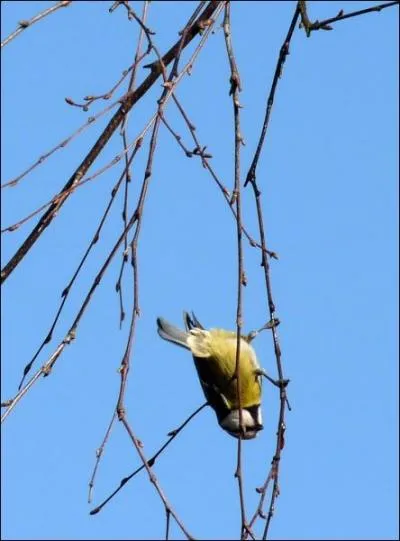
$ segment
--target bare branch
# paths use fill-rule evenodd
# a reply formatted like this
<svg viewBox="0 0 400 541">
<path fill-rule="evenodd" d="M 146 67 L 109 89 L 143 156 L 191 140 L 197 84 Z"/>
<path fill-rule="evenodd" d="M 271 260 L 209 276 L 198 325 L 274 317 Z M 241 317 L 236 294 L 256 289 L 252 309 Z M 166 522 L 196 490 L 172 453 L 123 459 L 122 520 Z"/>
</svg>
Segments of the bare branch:
<svg viewBox="0 0 400 541">
<path fill-rule="evenodd" d="M 268 484 L 271 477 L 274 481 L 267 520 L 262 539 L 267 539 L 268 530 L 273 513 L 275 500 L 279 492 L 278 486 L 280 457 L 284 444 L 284 438 L 285 424 L 284 420 L 287 401 L 286 388 L 287 382 L 284 378 L 281 357 L 281 351 L 277 331 L 278 324 L 276 314 L 276 310 L 272 292 L 269 261 L 266 255 L 267 245 L 264 221 L 261 202 L 261 193 L 256 180 L 256 169 L 267 130 L 270 116 L 278 81 L 286 58 L 289 52 L 289 46 L 300 12 L 299 4 L 297 3 L 287 35 L 281 47 L 268 99 L 265 117 L 260 138 L 249 170 L 246 178 L 245 187 L 250 181 L 254 193 L 261 245 L 263 248 L 261 252 L 268 303 L 269 321 L 268 328 L 271 328 L 278 375 L 278 386 L 280 390 L 280 406 L 278 423 L 276 448 L 270 472 L 267 477 Z M 265 489 L 261 496 L 262 500 L 259 504 L 258 509 L 250 524 L 252 526 L 258 516 L 262 516 L 261 511 L 265 496 Z"/>
<path fill-rule="evenodd" d="M 169 432 L 169 438 L 159 449 L 146 463 L 151 467 L 154 465 L 157 459 L 170 444 L 178 435 L 189 423 L 194 417 L 208 405 L 207 401 L 199 407 L 178 427 Z M 119 486 L 99 505 L 90 512 L 91 515 L 98 514 L 102 509 L 123 487 L 128 482 L 134 477 L 141 471 L 145 468 L 144 464 L 143 464 L 129 475 L 123 478 L 120 482 Z"/>
<path fill-rule="evenodd" d="M 15 38 L 22 32 L 26 29 L 42 19 L 47 16 L 61 8 L 69 6 L 73 0 L 63 0 L 50 7 L 34 16 L 28 20 L 23 20 L 19 21 L 19 25 L 17 29 L 9 35 L 6 39 L 1 42 L 1 48 L 6 45 Z"/>
<path fill-rule="evenodd" d="M 234 153 L 235 157 L 234 166 L 234 187 L 232 200 L 235 202 L 236 208 L 237 259 L 237 267 L 238 271 L 237 286 L 236 337 L 236 363 L 234 375 L 236 379 L 239 413 L 239 422 L 241 433 L 238 439 L 237 456 L 237 461 L 235 475 L 238 481 L 238 485 L 241 516 L 241 528 L 240 539 L 243 539 L 244 533 L 247 529 L 247 524 L 243 485 L 242 454 L 242 435 L 244 434 L 243 417 L 241 398 L 240 349 L 243 320 L 242 309 L 242 289 L 245 284 L 244 277 L 244 262 L 242 236 L 243 227 L 241 217 L 240 152 L 243 141 L 240 129 L 240 113 L 239 92 L 241 88 L 240 78 L 232 45 L 231 36 L 230 7 L 230 2 L 225 5 L 225 13 L 223 25 L 227 54 L 230 66 L 230 89 L 229 93 L 232 97 L 234 124 Z"/>
<path fill-rule="evenodd" d="M 256 179 L 256 169 L 264 142 L 269 123 L 270 116 L 273 104 L 278 81 L 281 76 L 283 68 L 286 58 L 289 53 L 289 46 L 300 12 L 299 5 L 297 4 L 288 32 L 286 38 L 281 47 L 268 99 L 263 126 L 255 154 L 250 168 L 248 172 L 244 186 Z"/>
<path fill-rule="evenodd" d="M 331 24 L 343 20 L 362 15 L 373 12 L 379 12 L 385 8 L 392 7 L 399 4 L 399 0 L 373 6 L 365 9 L 352 12 L 345 14 L 343 10 L 342 10 L 334 17 L 320 21 L 311 22 L 308 16 L 307 9 L 307 5 L 305 0 L 300 0 L 298 3 L 301 15 L 301 26 L 304 27 L 307 37 L 310 37 L 312 31 L 320 30 L 324 30 L 328 31 L 332 30 Z"/>
</svg>

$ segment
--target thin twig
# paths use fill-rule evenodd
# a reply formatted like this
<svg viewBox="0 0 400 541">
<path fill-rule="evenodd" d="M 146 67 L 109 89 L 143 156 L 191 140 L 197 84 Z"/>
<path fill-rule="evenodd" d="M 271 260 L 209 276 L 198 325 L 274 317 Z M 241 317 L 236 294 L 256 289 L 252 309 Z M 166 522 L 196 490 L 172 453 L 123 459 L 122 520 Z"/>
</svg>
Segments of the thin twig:
<svg viewBox="0 0 400 541">
<path fill-rule="evenodd" d="M 141 448 L 140 443 L 135 436 L 129 424 L 124 415 L 121 420 L 131 439 L 142 461 L 148 475 L 150 481 L 154 486 L 162 501 L 164 505 L 165 511 L 170 513 L 174 518 L 181 530 L 183 532 L 187 539 L 191 540 L 195 538 L 188 532 L 188 531 L 179 517 L 175 511 L 172 507 L 164 493 L 161 488 L 155 475 L 151 469 L 145 456 Z"/>
<path fill-rule="evenodd" d="M 58 150 L 65 148 L 69 143 L 92 124 L 118 104 L 127 97 L 127 93 L 95 115 L 88 118 L 88 120 L 69 136 L 65 139 L 64 139 L 54 147 L 41 156 L 23 172 L 1 185 L 1 189 L 8 187 L 14 187 L 21 180 L 25 177 L 34 169 L 46 161 L 45 160 Z"/>
<path fill-rule="evenodd" d="M 279 321 L 276 315 L 275 304 L 273 300 L 270 273 L 270 266 L 266 253 L 267 243 L 261 201 L 261 193 L 256 180 L 256 169 L 267 130 L 270 116 L 278 81 L 286 58 L 289 52 L 289 45 L 300 14 L 299 2 L 297 3 L 287 35 L 281 47 L 274 76 L 268 98 L 266 112 L 261 134 L 254 157 L 246 178 L 245 187 L 249 182 L 252 186 L 255 199 L 260 238 L 263 249 L 261 252 L 267 296 L 270 321 L 268 327 L 272 332 L 275 356 L 279 380 L 278 381 L 280 392 L 280 406 L 278 422 L 276 447 L 270 470 L 267 477 L 264 490 L 261 494 L 261 501 L 258 506 L 255 517 L 263 516 L 262 507 L 265 497 L 265 492 L 271 478 L 274 481 L 267 519 L 263 534 L 263 539 L 267 538 L 269 527 L 274 511 L 275 500 L 279 493 L 279 468 L 281 452 L 284 446 L 284 440 L 285 424 L 284 420 L 287 401 L 286 388 L 288 381 L 284 381 L 281 357 L 281 351 L 277 331 Z M 254 516 L 250 523 L 251 527 L 255 522 Z M 245 533 L 246 538 L 249 532 Z"/>
<path fill-rule="evenodd" d="M 147 462 L 150 467 L 154 465 L 157 459 L 163 452 L 185 427 L 201 410 L 205 408 L 209 404 L 205 402 L 192 413 L 178 428 L 174 429 L 167 435 L 171 436 Z M 90 512 L 91 516 L 101 511 L 104 506 L 112 499 L 116 496 L 116 495 L 123 487 L 128 482 L 134 477 L 141 471 L 145 468 L 144 463 L 139 467 L 132 473 L 121 480 L 119 486 L 99 505 Z"/>
<path fill-rule="evenodd" d="M 175 512 L 166 498 L 155 476 L 151 470 L 145 458 L 138 440 L 133 431 L 127 418 L 125 404 L 125 394 L 130 366 L 130 361 L 132 348 L 135 332 L 137 319 L 140 314 L 139 293 L 138 267 L 137 246 L 140 233 L 145 201 L 152 172 L 154 157 L 157 143 L 159 128 L 161 120 L 161 113 L 165 105 L 165 100 L 173 87 L 172 82 L 174 71 L 173 66 L 168 81 L 169 84 L 165 83 L 161 97 L 158 101 L 158 114 L 153 129 L 144 176 L 143 182 L 138 204 L 135 212 L 137 216 L 136 231 L 130 244 L 131 252 L 131 262 L 133 274 L 133 299 L 131 323 L 126 347 L 119 370 L 121 378 L 120 387 L 116 408 L 118 418 L 128 432 L 148 474 L 150 480 L 155 487 L 164 505 L 167 516 L 172 515 L 189 540 L 192 538 Z M 177 54 L 178 59 L 183 47 L 179 46 Z M 185 33 L 181 38 L 181 44 L 185 39 Z M 165 68 L 163 65 L 163 73 L 165 73 Z"/>
<path fill-rule="evenodd" d="M 123 71 L 120 78 L 114 85 L 110 90 L 100 95 L 87 95 L 83 98 L 85 103 L 76 103 L 73 99 L 69 97 L 65 98 L 66 103 L 71 106 L 75 107 L 80 108 L 85 112 L 87 112 L 93 103 L 99 100 L 108 100 L 112 97 L 115 92 L 123 82 L 127 76 L 132 70 L 134 68 L 134 64 L 127 69 Z M 121 101 L 120 97 L 117 103 Z"/>
<path fill-rule="evenodd" d="M 49 375 L 55 363 L 60 356 L 66 346 L 75 338 L 78 325 L 92 297 L 94 292 L 100 283 L 105 272 L 114 256 L 123 240 L 125 232 L 124 230 L 107 257 L 99 272 L 95 278 L 90 289 L 83 302 L 74 321 L 65 337 L 48 360 L 31 379 L 17 394 L 11 401 L 10 405 L 1 418 L 2 423 L 15 406 L 26 393 L 32 385 L 36 382 L 40 375 Z M 127 225 L 127 231 L 131 228 L 136 221 L 137 217 L 134 211 Z"/>
<path fill-rule="evenodd" d="M 181 103 L 174 94 L 173 99 L 185 122 L 196 145 L 194 151 L 189 151 L 182 142 L 181 135 L 177 134 L 163 115 L 162 119 L 169 132 L 171 133 L 188 158 L 195 156 L 198 156 L 201 160 L 203 166 L 210 174 L 220 190 L 232 213 L 236 221 L 236 211 L 234 205 L 232 205 L 232 196 L 229 190 L 224 185 L 212 167 L 209 161 L 212 157 L 206 150 L 206 146 L 202 146 L 196 134 L 194 125 L 190 120 Z M 242 224 L 242 231 L 248 240 L 251 246 L 262 249 L 261 245 L 252 238 L 245 228 Z M 273 251 L 267 250 L 267 254 L 274 259 L 279 259 L 278 255 Z"/>
<path fill-rule="evenodd" d="M 299 5 L 301 16 L 301 26 L 304 27 L 307 37 L 310 37 L 312 31 L 320 30 L 324 30 L 328 31 L 332 30 L 331 24 L 343 20 L 373 12 L 379 12 L 385 8 L 392 7 L 399 4 L 399 0 L 377 5 L 361 10 L 350 12 L 346 14 L 342 10 L 334 17 L 326 19 L 322 21 L 317 21 L 311 22 L 308 16 L 306 1 L 299 0 Z"/>
<path fill-rule="evenodd" d="M 152 40 L 151 35 L 156 34 L 148 28 L 145 23 L 145 19 L 143 17 L 143 12 L 142 14 L 142 18 L 138 17 L 136 13 L 126 0 L 119 3 L 124 6 L 127 10 L 128 14 L 128 18 L 137 20 L 136 21 L 139 25 L 141 29 L 141 34 L 146 36 L 148 43 L 148 47 L 146 53 L 149 54 L 154 47 L 154 44 Z M 144 9 L 147 9 L 146 5 Z M 147 4 L 147 2 L 144 3 Z"/>
<path fill-rule="evenodd" d="M 244 186 L 255 179 L 256 175 L 256 169 L 264 142 L 268 127 L 278 81 L 282 73 L 284 63 L 289 52 L 289 46 L 300 12 L 299 4 L 297 4 L 288 32 L 286 37 L 281 47 L 268 99 L 266 111 L 261 133 L 255 154 L 250 168 L 248 172 Z"/>
<path fill-rule="evenodd" d="M 19 385 L 19 390 L 22 386 L 25 378 L 31 369 L 36 359 L 41 352 L 45 345 L 51 342 L 53 333 L 67 299 L 76 280 L 85 262 L 91 251 L 100 238 L 100 234 L 113 203 L 114 202 L 124 176 L 125 171 L 123 171 L 119 179 L 111 191 L 111 198 L 105 210 L 97 228 L 80 262 L 67 286 L 63 290 L 61 295 L 62 299 L 55 317 L 44 339 L 30 361 L 26 365 L 23 371 L 23 375 Z M 136 144 L 135 149 L 129 160 L 128 165 L 129 166 L 142 144 L 142 139 L 139 139 Z"/>
<path fill-rule="evenodd" d="M 4 421 L 18 403 L 23 397 L 42 375 L 45 376 L 49 374 L 52 368 L 56 361 L 59 357 L 66 346 L 70 344 L 75 337 L 75 333 L 73 331 L 69 331 L 66 336 L 58 346 L 54 352 L 48 360 L 36 373 L 23 388 L 21 388 L 17 394 L 11 399 L 7 401 L 7 408 L 1 417 L 1 424 Z"/>
<path fill-rule="evenodd" d="M 170 520 L 171 513 L 169 509 L 166 508 L 165 510 L 166 512 L 166 530 L 165 537 L 166 541 L 170 540 L 169 539 Z"/>
<path fill-rule="evenodd" d="M 79 188 L 103 174 L 121 161 L 122 157 L 126 157 L 129 151 L 134 147 L 133 151 L 135 154 L 138 144 L 140 145 L 147 132 L 155 122 L 157 116 L 155 113 L 138 136 L 118 154 L 113 157 L 109 162 L 89 176 L 82 179 L 74 184 L 69 188 L 58 193 L 49 200 L 34 211 L 18 221 L 1 229 L 0 233 L 13 232 L 36 215 L 42 210 L 52 205 L 56 205 L 65 195 L 70 195 Z"/>
<path fill-rule="evenodd" d="M 56 11 L 60 8 L 69 6 L 73 0 L 63 0 L 48 8 L 28 20 L 23 20 L 19 21 L 19 25 L 17 29 L 9 35 L 6 39 L 1 42 L 1 48 L 6 45 L 15 38 L 22 32 L 27 28 L 31 26 L 45 17 Z"/>
<path fill-rule="evenodd" d="M 128 184 L 131 180 L 130 175 L 130 165 L 137 151 L 137 146 L 130 157 L 127 154 L 128 149 L 126 129 L 127 114 L 122 123 L 122 134 L 125 153 L 125 169 L 119 180 L 121 183 L 123 176 L 125 179 L 124 206 L 123 212 L 124 230 L 127 226 L 127 211 L 128 189 Z M 88 503 L 91 503 L 95 479 L 103 452 L 111 431 L 114 422 L 116 418 L 116 411 L 114 411 L 113 415 L 100 447 L 96 450 L 96 461 L 89 485 Z M 137 69 L 144 55 L 140 55 L 141 46 L 143 38 L 143 30 L 139 34 L 138 41 L 131 77 L 128 88 L 128 93 L 134 89 Z M 147 13 L 148 2 L 145 1 L 144 4 L 142 16 L 145 20 Z M 123 316 L 122 291 L 120 291 L 121 321 L 122 323 Z M 127 237 L 125 234 L 124 241 L 124 253 L 126 252 L 127 246 Z M 121 269 L 120 281 L 122 278 L 123 265 Z M 119 285 L 121 288 L 121 284 L 119 281 Z M 125 261 L 125 256 L 122 260 Z"/>
<path fill-rule="evenodd" d="M 160 121 L 158 116 L 153 128 L 146 167 L 140 195 L 135 212 L 137 219 L 136 228 L 132 243 L 131 242 L 132 257 L 131 261 L 133 273 L 133 296 L 132 315 L 128 338 L 126 348 L 119 369 L 121 380 L 120 389 L 116 409 L 119 421 L 124 421 L 125 417 L 125 411 L 124 400 L 128 374 L 130 366 L 130 357 L 135 331 L 137 318 L 140 314 L 137 261 L 137 243 L 140 232 L 144 206 L 145 201 L 152 172 L 152 167 L 157 140 Z M 164 88 L 163 95 L 168 91 Z"/>
<path fill-rule="evenodd" d="M 158 137 L 158 133 L 161 120 L 161 116 L 167 100 L 173 91 L 177 80 L 181 78 L 186 71 L 188 64 L 176 78 L 176 69 L 189 26 L 182 33 L 181 40 L 170 75 L 163 85 L 163 91 L 161 97 L 157 100 L 158 106 L 157 117 L 154 125 L 150 143 L 147 162 L 138 203 L 135 211 L 136 221 L 136 229 L 130 245 L 132 255 L 131 260 L 133 275 L 133 299 L 131 320 L 127 342 L 124 354 L 122 358 L 119 370 L 121 378 L 120 387 L 116 408 L 118 419 L 127 431 L 149 475 L 149 479 L 155 487 L 164 505 L 168 518 L 168 529 L 169 527 L 169 516 L 172 515 L 188 539 L 193 539 L 166 498 L 142 451 L 142 446 L 132 429 L 127 417 L 125 405 L 125 395 L 131 363 L 131 356 L 137 320 L 140 314 L 139 293 L 138 265 L 137 248 L 141 227 L 141 221 L 143 216 L 144 206 L 152 173 L 153 163 Z M 214 22 L 208 25 L 209 32 Z M 165 67 L 162 65 L 162 72 L 166 73 Z"/>
<path fill-rule="evenodd" d="M 96 460 L 95 464 L 89 484 L 88 497 L 88 503 L 90 504 L 92 501 L 94 484 L 100 461 L 103 455 L 103 451 L 111 433 L 112 428 L 116 418 L 116 411 L 114 410 L 112 417 L 102 441 L 101 445 L 96 451 Z"/>
<path fill-rule="evenodd" d="M 123 274 L 128 257 L 128 252 L 127 235 L 124 240 L 123 255 L 119 275 L 116 284 L 116 291 L 118 292 L 120 311 L 120 327 L 121 329 L 125 315 L 123 299 Z M 128 88 L 128 92 L 132 92 L 135 87 L 136 81 L 137 70 L 144 55 L 141 54 L 142 44 L 145 32 L 143 28 L 140 29 L 135 55 L 134 66 Z M 127 216 L 128 212 L 128 205 L 129 187 L 131 180 L 131 173 L 129 167 L 126 162 L 125 183 L 122 216 L 124 227 L 126 227 Z M 128 148 L 127 131 L 129 112 L 123 120 L 121 126 L 121 134 L 123 141 L 123 146 L 125 150 Z M 142 16 L 141 20 L 144 25 L 147 17 L 149 2 L 145 1 L 143 5 Z M 125 153 L 125 159 L 128 163 L 128 157 Z"/>
<path fill-rule="evenodd" d="M 236 380 L 238 401 L 240 433 L 238 440 L 237 455 L 237 462 L 235 476 L 238 480 L 238 484 L 241 518 L 241 528 L 240 539 L 243 539 L 244 532 L 247 530 L 247 525 L 243 485 L 242 454 L 242 438 L 244 433 L 241 390 L 240 355 L 241 335 L 241 331 L 243 323 L 242 312 L 242 289 L 245 284 L 244 273 L 241 213 L 240 159 L 240 151 L 243 140 L 240 130 L 240 113 L 239 92 L 241 88 L 240 78 L 235 58 L 231 40 L 230 3 L 226 3 L 223 25 L 225 41 L 230 68 L 230 89 L 229 93 L 232 97 L 234 121 L 234 187 L 232 199 L 235 203 L 236 207 L 237 258 L 238 277 L 237 284 L 236 339 L 236 359 L 234 376 Z"/>
</svg>

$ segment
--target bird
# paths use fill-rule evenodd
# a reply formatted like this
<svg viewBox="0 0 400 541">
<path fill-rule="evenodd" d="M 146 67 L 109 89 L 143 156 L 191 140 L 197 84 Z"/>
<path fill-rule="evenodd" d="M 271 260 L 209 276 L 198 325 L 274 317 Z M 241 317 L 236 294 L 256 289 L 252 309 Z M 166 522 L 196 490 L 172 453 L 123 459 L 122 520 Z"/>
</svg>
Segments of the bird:
<svg viewBox="0 0 400 541">
<path fill-rule="evenodd" d="M 209 405 L 214 410 L 220 427 L 227 433 L 235 438 L 252 439 L 256 437 L 259 431 L 263 429 L 261 405 L 263 371 L 260 366 L 255 351 L 250 343 L 255 334 L 240 337 L 240 349 L 239 378 L 235 377 L 237 341 L 237 333 L 217 328 L 205 329 L 193 313 L 183 312 L 185 330 L 182 330 L 160 317 L 157 318 L 157 331 L 161 338 L 191 351 L 202 389 Z M 238 394 L 238 378 L 240 383 L 240 402 Z"/>
</svg>

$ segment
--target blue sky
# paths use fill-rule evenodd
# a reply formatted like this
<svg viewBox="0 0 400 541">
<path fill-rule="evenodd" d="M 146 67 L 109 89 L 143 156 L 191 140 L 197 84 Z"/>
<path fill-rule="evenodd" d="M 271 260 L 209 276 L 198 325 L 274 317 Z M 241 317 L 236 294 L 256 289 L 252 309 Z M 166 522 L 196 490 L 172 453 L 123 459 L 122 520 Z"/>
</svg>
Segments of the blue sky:
<svg viewBox="0 0 400 541">
<path fill-rule="evenodd" d="M 398 539 L 398 11 L 396 7 L 337 23 L 332 32 L 314 32 L 309 39 L 297 28 L 275 100 L 269 131 L 258 170 L 269 247 L 281 256 L 270 264 L 273 293 L 281 325 L 278 330 L 292 411 L 287 416 L 286 446 L 282 452 L 280 490 L 270 534 L 273 539 Z M 98 515 L 89 517 L 90 511 L 141 463 L 122 426 L 115 426 L 101 462 L 91 507 L 87 503 L 87 488 L 98 448 L 115 406 L 120 381 L 118 369 L 126 342 L 131 295 L 128 269 L 124 286 L 127 318 L 121 331 L 115 286 L 121 262 L 120 252 L 109 268 L 80 325 L 76 339 L 58 361 L 50 377 L 40 380 L 4 422 L 2 433 L 2 539 L 150 539 L 164 536 L 165 519 L 162 504 L 143 471 Z M 165 440 L 167 434 L 204 401 L 189 353 L 159 339 L 154 321 L 158 315 L 180 324 L 183 310 L 194 310 L 205 326 L 234 328 L 236 309 L 236 229 L 228 206 L 198 159 L 186 157 L 167 131 L 161 129 L 139 243 L 140 316 L 126 398 L 129 419 L 149 458 Z M 2 50 L 2 183 L 14 177 L 110 102 L 98 102 L 86 113 L 65 103 L 66 95 L 80 102 L 85 95 L 107 92 L 132 61 L 136 45 L 136 24 L 128 21 L 122 7 L 109 15 L 109 3 L 76 2 L 25 31 Z M 48 230 L 2 287 L 2 401 L 15 393 L 23 368 L 47 333 L 59 305 L 60 296 L 90 242 L 122 167 L 118 165 L 72 195 Z M 199 539 L 238 538 L 240 522 L 238 492 L 235 478 L 236 442 L 219 428 L 211 411 L 203 411 L 176 440 L 153 467 L 161 486 L 192 535 Z M 243 84 L 241 122 L 246 145 L 242 151 L 242 179 L 246 174 L 259 136 L 265 104 L 280 47 L 292 16 L 295 2 L 233 2 L 232 7 L 233 43 Z M 201 141 L 213 156 L 211 163 L 227 187 L 233 185 L 233 131 L 228 68 L 222 29 L 217 30 L 202 51 L 190 77 L 184 77 L 177 90 Z M 111 117 L 109 113 L 11 189 L 2 191 L 2 228 L 15 222 L 51 198 L 63 186 Z M 244 443 L 245 506 L 251 516 L 259 499 L 254 489 L 264 481 L 274 451 L 278 406 L 277 389 L 265 384 L 263 403 L 264 429 L 257 439 Z M 67 331 L 101 264 L 121 232 L 122 197 L 118 198 L 102 234 L 67 304 L 52 342 L 38 362 L 44 362 Z M 266 322 L 266 300 L 259 252 L 245 243 L 244 328 L 249 331 Z M 162 53 L 174 43 L 196 3 L 153 2 L 147 22 Z M 2 2 L 2 40 L 23 20 L 48 6 L 47 2 Z M 132 140 L 145 123 L 163 89 L 158 82 L 131 115 L 128 134 Z M 319 20 L 374 4 L 370 2 L 312 2 L 310 18 Z M 2 263 L 6 263 L 36 222 L 36 217 L 15 232 L 3 234 Z M 265 333 L 254 342 L 262 366 L 273 375 L 276 371 L 271 336 Z M 257 237 L 253 193 L 243 189 L 243 219 L 249 231 Z M 133 170 L 131 208 L 143 178 L 146 152 L 143 147 Z M 108 163 L 121 149 L 121 138 L 117 133 L 89 173 Z M 189 148 L 192 140 L 171 102 L 165 112 Z M 172 523 L 171 538 L 183 538 L 177 526 Z M 139 82 L 148 74 L 139 70 Z"/>
</svg>

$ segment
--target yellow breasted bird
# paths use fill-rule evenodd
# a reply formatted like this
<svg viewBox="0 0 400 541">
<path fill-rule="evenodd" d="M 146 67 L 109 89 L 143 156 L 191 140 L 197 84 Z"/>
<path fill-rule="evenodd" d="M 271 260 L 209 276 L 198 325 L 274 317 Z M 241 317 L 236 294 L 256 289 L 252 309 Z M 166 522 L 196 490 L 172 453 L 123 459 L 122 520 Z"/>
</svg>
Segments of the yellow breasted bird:
<svg viewBox="0 0 400 541">
<path fill-rule="evenodd" d="M 239 412 L 238 387 L 237 379 L 233 377 L 236 365 L 236 357 L 237 337 L 236 332 L 219 329 L 205 330 L 192 312 L 191 316 L 184 311 L 185 332 L 172 325 L 162 318 L 157 318 L 158 332 L 161 338 L 174 343 L 191 351 L 204 394 L 209 404 L 215 412 L 220 426 L 231 435 L 238 438 L 241 434 Z M 256 437 L 258 431 L 263 429 L 261 407 L 262 384 L 261 380 L 263 372 L 259 364 L 254 349 L 250 344 L 251 336 L 241 336 L 240 345 L 240 403 L 242 411 L 243 439 L 251 439 Z"/>
</svg>

